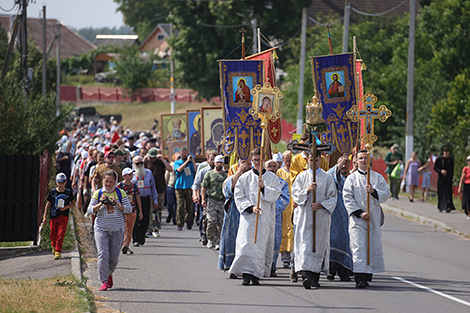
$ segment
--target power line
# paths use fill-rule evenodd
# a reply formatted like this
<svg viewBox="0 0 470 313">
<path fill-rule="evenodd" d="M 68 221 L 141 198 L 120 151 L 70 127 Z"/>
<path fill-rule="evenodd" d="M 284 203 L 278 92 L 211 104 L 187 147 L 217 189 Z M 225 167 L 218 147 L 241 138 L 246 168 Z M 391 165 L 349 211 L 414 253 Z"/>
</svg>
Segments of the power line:
<svg viewBox="0 0 470 313">
<path fill-rule="evenodd" d="M 343 17 L 342 17 L 338 20 L 332 23 L 327 23 L 325 24 L 318 21 L 313 18 L 314 17 L 309 16 L 308 19 L 318 25 L 323 26 L 325 27 L 334 25 L 340 22 L 345 18 Z"/>
<path fill-rule="evenodd" d="M 8 9 L 6 9 L 1 6 L 0 7 L 1 10 L 6 12 L 10 12 L 14 10 L 17 5 L 17 3 L 15 3 L 12 8 Z"/>
<path fill-rule="evenodd" d="M 397 9 L 406 3 L 409 0 L 405 0 L 396 6 L 386 11 L 379 13 L 369 13 L 363 12 L 358 10 L 353 7 L 351 9 L 356 13 L 367 16 L 371 16 L 373 17 L 385 15 L 390 13 Z"/>
<path fill-rule="evenodd" d="M 220 28 L 230 28 L 247 27 L 251 25 L 247 24 L 243 24 L 225 25 L 208 24 L 204 23 L 196 23 L 196 25 L 205 26 L 203 27 Z"/>
</svg>

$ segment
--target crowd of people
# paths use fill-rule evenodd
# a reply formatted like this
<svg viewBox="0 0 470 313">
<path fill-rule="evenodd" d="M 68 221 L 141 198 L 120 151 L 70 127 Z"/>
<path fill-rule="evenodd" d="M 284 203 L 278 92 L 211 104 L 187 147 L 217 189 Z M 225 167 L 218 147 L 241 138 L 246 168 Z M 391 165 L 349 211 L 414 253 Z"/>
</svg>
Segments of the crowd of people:
<svg viewBox="0 0 470 313">
<path fill-rule="evenodd" d="M 98 269 L 103 291 L 113 287 L 113 276 L 120 254 L 133 254 L 136 247 L 144 246 L 147 238 L 160 236 L 163 208 L 168 211 L 166 223 L 173 224 L 177 231 L 190 230 L 197 224 L 202 246 L 219 251 L 218 268 L 227 272 L 232 279 L 242 279 L 242 285 L 258 285 L 261 278 L 277 276 L 276 272 L 279 254 L 283 268 L 290 268 L 290 280 L 295 283 L 300 278 L 305 289 L 318 288 L 321 271 L 326 273 L 328 280 L 350 281 L 354 278 L 357 288 L 367 288 L 373 275 L 384 271 L 384 265 L 380 227 L 383 223 L 383 213 L 380 205 L 390 196 L 398 198 L 400 183 L 392 174 L 397 164 L 404 161 L 395 144 L 386 159 L 390 187 L 383 176 L 368 168 L 366 150 L 360 150 L 354 156 L 342 155 L 331 169 L 326 158 L 319 152 L 314 156 L 307 150 L 295 155 L 290 151 L 262 157 L 260 149 L 254 149 L 247 160 L 240 160 L 228 168 L 229 159 L 212 150 L 205 151 L 205 160 L 197 165 L 195 157 L 184 148 L 167 159 L 161 154 L 159 135 L 156 130 L 137 135 L 129 129 L 123 130 L 117 121 L 102 121 L 95 125 L 81 125 L 79 121 L 72 133 L 64 131 L 56 157 L 57 187 L 50 192 L 44 217 L 50 212 L 51 239 L 55 259 L 59 259 L 69 208 L 75 205 L 93 220 L 92 230 L 98 251 Z M 427 164 L 421 165 L 414 153 L 403 168 L 408 186 L 417 186 L 416 173 L 430 174 Z M 470 156 L 468 168 L 463 170 L 460 189 L 468 196 L 470 188 Z M 444 180 L 451 175 L 450 160 L 445 154 L 442 161 L 436 160 Z M 449 206 L 446 199 L 443 182 L 438 184 L 440 200 L 439 209 L 448 210 Z M 367 240 L 368 223 L 370 230 L 370 246 Z M 308 137 L 305 133 L 300 140 L 306 142 Z M 369 169 L 370 183 L 366 181 Z M 371 209 L 367 210 L 368 197 Z"/>
</svg>

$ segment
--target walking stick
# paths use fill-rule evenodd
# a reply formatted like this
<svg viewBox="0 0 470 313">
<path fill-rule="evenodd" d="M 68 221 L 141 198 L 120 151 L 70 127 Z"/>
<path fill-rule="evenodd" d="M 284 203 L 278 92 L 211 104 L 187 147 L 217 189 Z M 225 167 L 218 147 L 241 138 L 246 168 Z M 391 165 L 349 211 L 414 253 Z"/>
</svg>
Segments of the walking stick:
<svg viewBox="0 0 470 313">
<path fill-rule="evenodd" d="M 367 213 L 369 217 L 369 219 L 367 222 L 367 265 L 370 265 L 370 195 L 371 194 L 367 193 Z M 367 166 L 368 164 L 367 171 L 367 185 L 370 185 L 370 169 L 371 171 L 370 164 L 370 145 L 366 145 L 367 151 L 368 149 L 367 156 Z"/>
<path fill-rule="evenodd" d="M 264 118 L 263 116 L 261 125 L 262 129 L 262 130 L 261 151 L 259 169 L 259 179 L 262 179 L 262 173 L 264 160 L 265 148 L 265 133 L 267 124 L 266 123 Z M 254 243 L 258 242 L 257 241 L 258 226 L 259 218 L 259 213 L 256 213 L 255 228 Z M 257 204 L 256 208 L 260 208 L 261 187 L 258 187 Z"/>
<path fill-rule="evenodd" d="M 312 144 L 313 167 L 312 172 L 313 170 L 313 183 L 317 182 L 316 181 L 316 168 L 315 170 L 316 164 L 316 156 L 317 150 L 316 139 L 316 135 L 312 135 L 311 131 L 309 138 L 310 136 L 310 141 Z M 312 211 L 312 222 L 313 234 L 312 232 L 313 238 L 313 243 L 312 252 L 316 253 L 316 211 Z M 316 202 L 316 190 L 313 190 L 312 196 L 313 196 L 312 204 Z"/>
</svg>

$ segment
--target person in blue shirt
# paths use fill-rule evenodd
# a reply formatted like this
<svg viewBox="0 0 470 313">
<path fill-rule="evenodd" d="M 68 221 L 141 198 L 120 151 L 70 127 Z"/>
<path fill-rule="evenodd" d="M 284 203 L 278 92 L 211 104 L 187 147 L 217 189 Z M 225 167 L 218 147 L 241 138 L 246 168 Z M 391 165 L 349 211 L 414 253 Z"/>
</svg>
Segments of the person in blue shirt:
<svg viewBox="0 0 470 313">
<path fill-rule="evenodd" d="M 177 203 L 177 210 L 176 217 L 178 230 L 182 230 L 185 222 L 187 226 L 187 229 L 191 229 L 194 221 L 194 204 L 192 200 L 192 192 L 191 188 L 193 184 L 196 170 L 196 167 L 194 159 L 192 155 L 188 155 L 187 149 L 183 148 L 181 151 L 181 158 L 174 163 L 175 173 L 176 177 L 175 182 L 175 191 Z"/>
</svg>

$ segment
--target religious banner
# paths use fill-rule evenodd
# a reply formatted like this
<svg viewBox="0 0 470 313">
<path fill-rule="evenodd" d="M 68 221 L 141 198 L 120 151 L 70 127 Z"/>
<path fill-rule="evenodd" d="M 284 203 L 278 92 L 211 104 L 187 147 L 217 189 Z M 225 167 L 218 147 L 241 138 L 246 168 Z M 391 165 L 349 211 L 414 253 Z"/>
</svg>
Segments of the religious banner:
<svg viewBox="0 0 470 313">
<path fill-rule="evenodd" d="M 245 58 L 245 60 L 263 60 L 264 64 L 264 82 L 269 82 L 273 87 L 276 86 L 275 71 L 274 62 L 274 58 L 273 53 L 276 48 L 272 48 L 257 54 L 252 55 Z M 267 125 L 268 135 L 272 143 L 276 144 L 280 141 L 282 134 L 281 120 L 277 119 L 273 121 L 269 119 Z"/>
<path fill-rule="evenodd" d="M 347 54 L 330 55 L 311 58 L 312 72 L 313 82 L 319 95 L 319 99 L 323 106 L 323 117 L 327 124 L 327 130 L 324 134 L 327 141 L 331 141 L 342 154 L 352 152 L 356 145 L 358 134 L 358 122 L 352 122 L 345 113 L 354 105 L 356 105 L 356 65 L 354 53 L 345 53 Z"/>
<path fill-rule="evenodd" d="M 186 115 L 187 113 L 188 129 L 188 151 L 192 154 L 197 157 L 202 157 L 204 153 L 202 149 L 202 139 L 201 135 L 202 131 L 201 126 L 201 115 L 200 110 L 187 110 Z"/>
<path fill-rule="evenodd" d="M 206 152 L 209 148 L 218 152 L 219 154 L 222 143 L 224 135 L 224 127 L 222 109 L 221 107 L 201 107 L 202 131 L 202 150 Z"/>
<path fill-rule="evenodd" d="M 161 122 L 162 146 L 162 152 L 164 156 L 171 158 L 174 153 L 182 151 L 180 150 L 187 146 L 187 129 L 188 131 L 187 123 L 186 114 L 182 113 L 180 114 L 161 114 Z"/>
<path fill-rule="evenodd" d="M 249 158 L 251 150 L 261 146 L 262 131 L 259 119 L 255 120 L 249 111 L 252 106 L 253 97 L 251 91 L 257 84 L 262 85 L 264 69 L 262 60 L 219 60 L 220 72 L 221 95 L 223 103 L 224 137 L 222 151 L 224 155 L 228 155 L 235 151 L 238 158 L 245 160 Z"/>
</svg>

